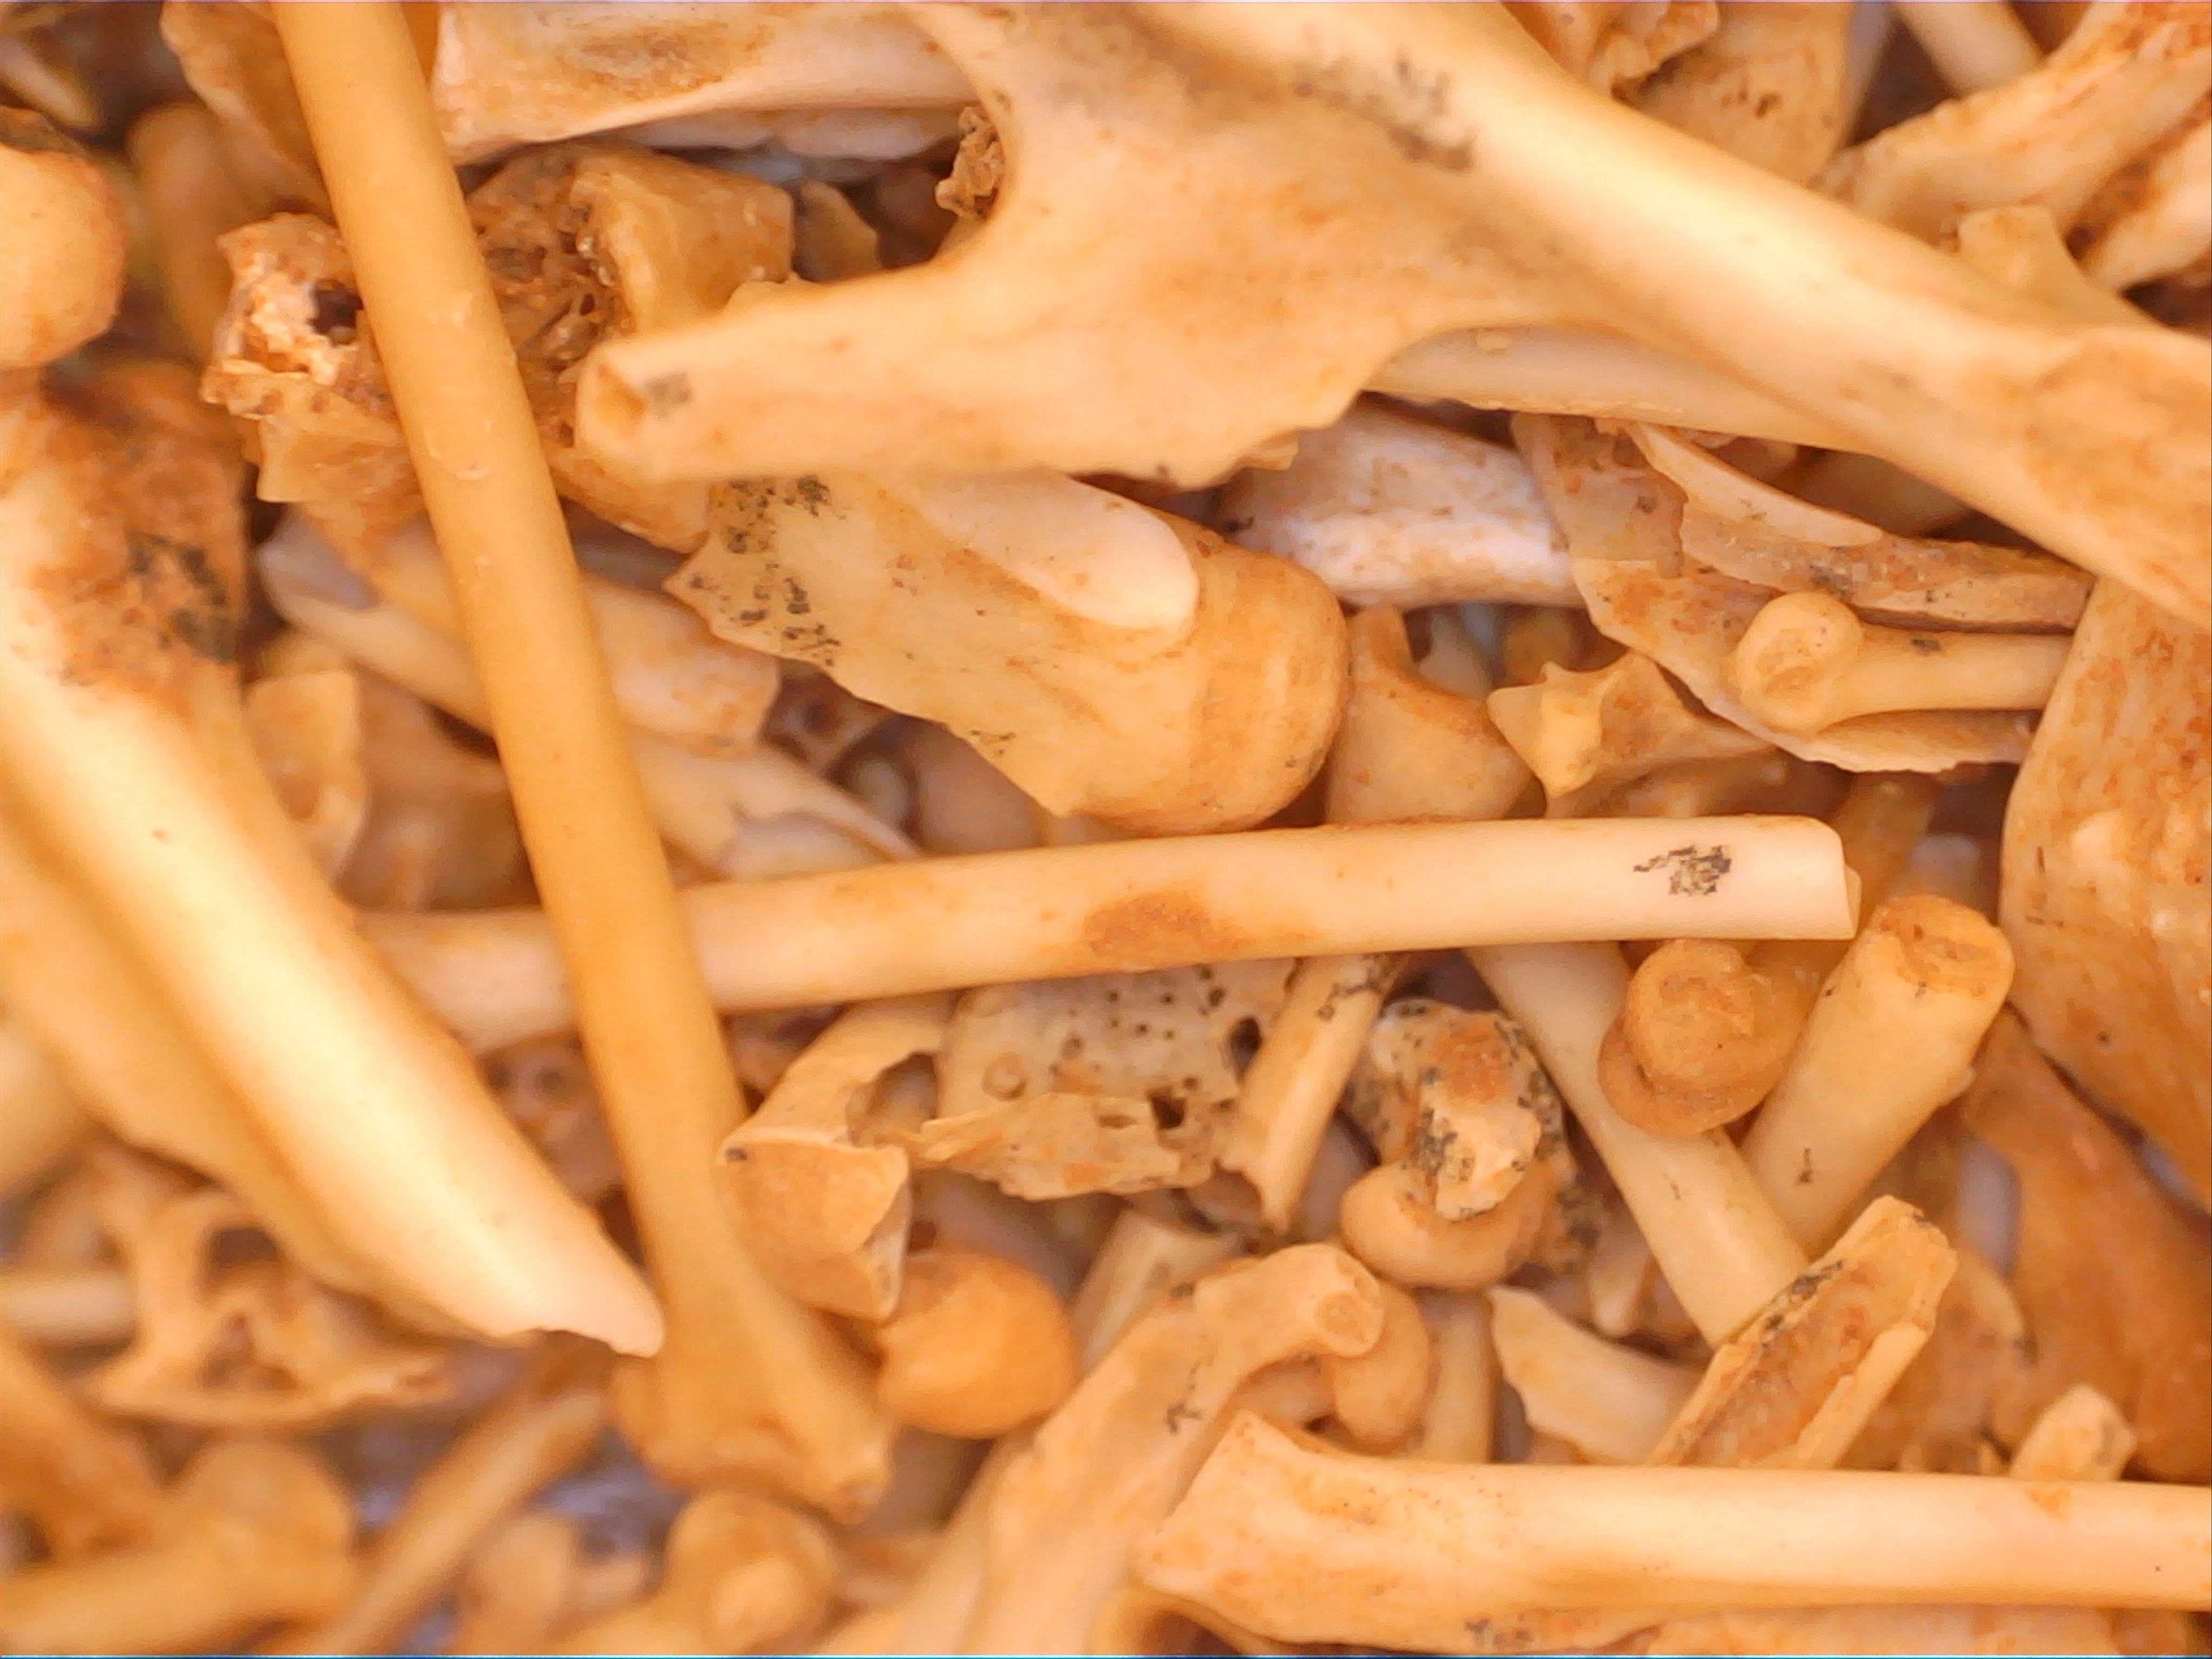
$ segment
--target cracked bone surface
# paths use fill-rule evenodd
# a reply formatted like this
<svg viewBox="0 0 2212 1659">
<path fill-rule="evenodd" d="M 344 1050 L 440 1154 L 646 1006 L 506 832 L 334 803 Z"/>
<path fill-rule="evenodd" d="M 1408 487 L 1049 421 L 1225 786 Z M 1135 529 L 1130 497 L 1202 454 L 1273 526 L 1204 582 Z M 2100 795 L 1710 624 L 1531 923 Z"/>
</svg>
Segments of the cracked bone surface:
<svg viewBox="0 0 2212 1659">
<path fill-rule="evenodd" d="M 1390 352 L 1450 327 L 1591 324 L 1705 362 L 1808 410 L 2075 560 L 2132 582 L 2177 616 L 2201 620 L 2212 580 L 2203 551 L 2212 484 L 2204 388 L 2212 369 L 2200 342 L 2083 324 L 2006 291 L 1932 250 L 1572 83 L 1499 12 L 1307 6 L 1071 12 L 1067 8 L 932 9 L 920 21 L 979 86 L 1010 141 L 1013 175 L 985 230 L 945 258 L 878 280 L 751 299 L 707 322 L 611 343 L 586 368 L 579 430 L 603 454 L 672 477 L 799 472 L 829 465 L 982 471 L 1037 465 L 1206 481 L 1279 432 L 1327 424 Z M 2113 487 L 2106 444 L 2139 445 L 2168 488 L 2146 492 Z M 1331 317 L 1291 349 L 1250 320 L 1289 310 Z M 1146 183 L 1147 234 L 1105 224 L 1133 177 Z M 876 386 L 907 389 L 906 419 L 875 415 Z M 1422 100 L 1400 88 L 1392 64 L 1425 64 Z M 825 374 L 825 353 L 850 361 L 859 342 L 871 373 Z M 1171 62 L 1156 50 L 1162 32 L 1192 49 Z M 1211 307 L 1161 304 L 1166 293 L 1206 295 Z"/>
<path fill-rule="evenodd" d="M 713 994 L 725 1010 L 805 1006 L 933 990 L 1246 959 L 1454 947 L 1478 940 L 1705 937 L 1848 937 L 1853 916 L 1835 834 L 1815 820 L 1748 817 L 1702 819 L 1521 822 L 1339 827 L 1092 844 L 931 860 L 814 876 L 689 887 L 682 896 Z M 573 1025 L 574 1015 L 553 940 L 541 913 L 517 911 L 362 916 L 357 924 L 398 973 L 468 1044 L 480 1051 Z"/>
<path fill-rule="evenodd" d="M 1235 546 L 1196 526 L 1073 480 L 1036 471 L 1000 477 L 882 482 L 837 472 L 785 483 L 727 484 L 713 495 L 710 541 L 667 585 L 724 640 L 813 664 L 858 696 L 947 725 L 1050 812 L 1089 814 L 1122 828 L 1157 834 L 1244 828 L 1284 806 L 1321 766 L 1344 698 L 1344 629 L 1325 587 L 1294 564 Z"/>
<path fill-rule="evenodd" d="M 2212 1601 L 2212 1506 L 2203 1488 L 2124 1483 L 2002 1481 L 1956 1475 L 1697 1468 L 1434 1465 L 1348 1455 L 1305 1443 L 1248 1412 L 1236 1418 L 1180 1503 L 1137 1547 L 1139 1577 L 1273 1637 L 1449 1653 L 1533 1613 L 1554 1608 L 1769 1607 L 1960 1601 L 2190 1608 Z"/>
</svg>

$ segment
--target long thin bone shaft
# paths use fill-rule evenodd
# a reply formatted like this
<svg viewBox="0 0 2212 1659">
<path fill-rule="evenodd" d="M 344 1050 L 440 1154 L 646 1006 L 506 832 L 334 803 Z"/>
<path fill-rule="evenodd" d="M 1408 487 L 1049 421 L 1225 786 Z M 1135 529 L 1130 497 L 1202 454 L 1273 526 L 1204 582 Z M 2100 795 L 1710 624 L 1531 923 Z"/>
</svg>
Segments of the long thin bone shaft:
<svg viewBox="0 0 2212 1659">
<path fill-rule="evenodd" d="M 690 887 L 683 900 L 717 1003 L 728 1010 L 799 1006 L 982 985 L 1270 957 L 1309 957 L 1523 941 L 1673 937 L 1847 937 L 1853 913 L 1836 836 L 1815 820 L 1744 817 L 1716 819 L 1553 821 L 1338 827 L 1113 842 L 923 860 L 823 875 Z M 400 973 L 471 1046 L 492 1047 L 574 1024 L 552 934 L 538 912 L 362 917 L 362 925 Z"/>
</svg>

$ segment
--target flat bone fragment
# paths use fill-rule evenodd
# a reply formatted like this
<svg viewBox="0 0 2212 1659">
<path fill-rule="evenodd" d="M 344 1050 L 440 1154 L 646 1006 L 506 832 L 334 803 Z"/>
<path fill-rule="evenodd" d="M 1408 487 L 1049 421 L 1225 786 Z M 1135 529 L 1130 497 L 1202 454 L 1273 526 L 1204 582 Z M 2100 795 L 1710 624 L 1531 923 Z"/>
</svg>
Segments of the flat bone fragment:
<svg viewBox="0 0 2212 1659">
<path fill-rule="evenodd" d="M 1241 1027 L 1255 1041 L 1281 1007 L 1291 963 L 1265 960 L 976 989 L 959 1000 L 938 1056 L 939 1115 L 919 1131 L 915 1151 L 921 1163 L 977 1174 L 1018 1197 L 1039 1200 L 1097 1190 L 1123 1193 L 1196 1185 L 1211 1175 L 1240 1089 L 1232 1048 Z"/>
<path fill-rule="evenodd" d="M 1035 465 L 1206 483 L 1279 434 L 1326 426 L 1392 352 L 1451 328 L 1590 325 L 1696 358 L 1820 416 L 2068 557 L 2134 581 L 2179 616 L 2206 608 L 2205 517 L 2212 501 L 2204 396 L 2212 360 L 2199 341 L 2081 323 L 2006 290 L 1955 260 L 1575 84 L 1502 13 L 1301 7 L 930 9 L 919 21 L 974 79 L 1015 165 L 984 230 L 944 258 L 864 283 L 763 294 L 696 325 L 612 343 L 593 357 L 580 392 L 580 432 L 603 453 L 666 477 L 797 475 L 833 462 L 868 471 L 1000 471 Z M 2150 493 L 2112 487 L 2112 455 L 2141 453 L 2173 487 Z M 1409 106 L 1392 65 L 1427 65 L 1425 102 Z M 1129 234 L 1121 205 L 1141 190 L 1146 234 Z M 1328 319 L 1286 336 L 1270 319 Z"/>
<path fill-rule="evenodd" d="M 1247 469 L 1224 491 L 1216 521 L 1242 545 L 1297 559 L 1351 604 L 1404 609 L 1468 602 L 1563 605 L 1577 602 L 1564 544 L 1522 459 L 1511 450 L 1367 403 L 1354 404 L 1334 426 L 1300 436 L 1296 459 L 1284 470 Z"/>
<path fill-rule="evenodd" d="M 1717 26 L 1707 37 L 1671 59 L 1638 89 L 1632 101 L 1645 113 L 1795 183 L 1805 183 L 1820 171 L 1846 137 L 1853 112 L 1846 86 L 1851 15 L 1847 9 L 1826 6 L 1728 4 L 1719 7 Z M 1626 5 L 1620 14 L 1632 16 L 1640 8 Z"/>
<path fill-rule="evenodd" d="M 1562 68 L 1602 93 L 1630 91 L 1677 56 L 1693 50 L 1716 34 L 1722 9 L 1709 0 L 1662 0 L 1662 3 L 1638 6 L 1581 0 L 1508 0 L 1508 11 Z"/>
<path fill-rule="evenodd" d="M 2167 1152 L 2201 1203 L 2212 1199 L 2212 1080 L 2203 1060 L 2212 1045 L 2212 910 L 2207 904 L 2208 862 L 2212 862 L 2212 723 L 2205 711 L 2205 686 L 2212 681 L 2212 642 L 2177 624 L 2114 583 L 2102 583 L 2093 599 L 2008 803 L 2002 862 L 2001 919 L 2018 960 L 2013 1000 L 2039 1042 L 2094 1103 L 2135 1122 Z"/>
<path fill-rule="evenodd" d="M 1650 1462 L 1749 1468 L 1834 1468 L 1929 1336 L 1956 1259 L 1942 1233 L 1911 1206 L 1885 1197 L 1869 1206 L 1843 1237 L 1741 1333 L 1718 1349 L 1697 1388 L 1649 1454 Z"/>
<path fill-rule="evenodd" d="M 1893 535 L 1849 514 L 1813 505 L 1734 468 L 1679 435 L 1645 425 L 1634 430 L 1646 459 L 1687 496 L 1681 523 L 1681 550 L 1698 562 L 1739 580 L 1784 592 L 1826 593 L 1874 619 L 2025 630 L 2072 628 L 2087 600 L 2090 580 L 2083 573 L 2045 554 L 1971 542 L 1931 542 Z"/>
</svg>

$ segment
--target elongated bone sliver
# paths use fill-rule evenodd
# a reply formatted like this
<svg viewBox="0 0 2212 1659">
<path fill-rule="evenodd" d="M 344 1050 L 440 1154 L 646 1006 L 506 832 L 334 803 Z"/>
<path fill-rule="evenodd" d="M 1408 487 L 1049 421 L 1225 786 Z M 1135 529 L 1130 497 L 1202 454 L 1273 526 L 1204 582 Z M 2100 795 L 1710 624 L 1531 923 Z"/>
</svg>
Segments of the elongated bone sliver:
<svg viewBox="0 0 2212 1659">
<path fill-rule="evenodd" d="M 2121 1483 L 2009 1481 L 1966 1475 L 1694 1468 L 1416 1464 L 1314 1450 L 1249 1413 L 1235 1420 L 1176 1509 L 1137 1547 L 1134 1566 L 1141 1580 L 1279 1638 L 1452 1653 L 1518 1615 L 1540 1609 L 1667 1604 L 1683 1608 L 1960 1601 L 2186 1608 L 2212 1606 L 2212 1492 L 2195 1487 Z"/>
<path fill-rule="evenodd" d="M 1693 362 L 1605 334 L 1547 328 L 1523 327 L 1465 331 L 1439 335 L 1406 348 L 1370 376 L 1370 389 L 1412 400 L 1457 402 L 1479 408 L 1632 420 L 1851 451 L 1856 447 L 1849 434 Z"/>
<path fill-rule="evenodd" d="M 1544 941 L 1638 938 L 1845 938 L 1852 927 L 1852 901 L 1835 833 L 1815 820 L 1751 816 L 1711 819 L 1559 821 L 1332 827 L 1116 842 L 932 860 L 821 875 L 690 887 L 682 898 L 714 999 L 726 1010 L 800 1006 L 952 988 L 1234 960 Z M 539 912 L 362 916 L 361 924 L 395 967 L 470 1045 L 483 1050 L 570 1025 L 574 1018 L 549 929 Z"/>
</svg>

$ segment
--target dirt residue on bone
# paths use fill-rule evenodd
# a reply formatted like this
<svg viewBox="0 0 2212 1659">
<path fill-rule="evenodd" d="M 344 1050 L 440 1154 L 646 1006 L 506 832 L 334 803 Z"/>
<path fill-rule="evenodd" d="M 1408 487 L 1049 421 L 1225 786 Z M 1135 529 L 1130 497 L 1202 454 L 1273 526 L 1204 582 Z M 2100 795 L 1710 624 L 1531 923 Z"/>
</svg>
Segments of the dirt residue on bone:
<svg viewBox="0 0 2212 1659">
<path fill-rule="evenodd" d="M 1202 901 L 1188 890 L 1171 888 L 1132 895 L 1099 905 L 1083 921 L 1080 938 L 1101 969 L 1133 969 L 1233 959 L 1255 954 L 1248 936 L 1215 918 Z"/>
</svg>

